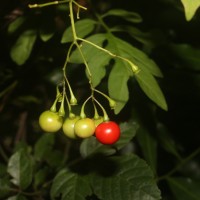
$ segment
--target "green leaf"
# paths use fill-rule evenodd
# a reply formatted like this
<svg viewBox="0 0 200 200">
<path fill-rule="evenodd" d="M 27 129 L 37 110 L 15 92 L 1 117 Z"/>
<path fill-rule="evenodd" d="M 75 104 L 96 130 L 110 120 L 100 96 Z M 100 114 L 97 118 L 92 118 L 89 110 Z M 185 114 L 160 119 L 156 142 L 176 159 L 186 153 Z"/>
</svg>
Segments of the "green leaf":
<svg viewBox="0 0 200 200">
<path fill-rule="evenodd" d="M 193 1 L 189 0 L 181 0 L 182 3 L 184 7 L 186 20 L 189 21 L 192 19 L 200 5 L 200 0 L 191 0 Z"/>
<path fill-rule="evenodd" d="M 127 69 L 124 65 L 126 65 L 120 60 L 116 60 L 116 61 L 109 75 L 108 82 L 108 88 L 109 96 L 116 101 L 116 106 L 114 109 L 115 114 L 118 114 L 123 108 L 127 102 L 129 98 L 129 92 L 128 88 L 127 83 L 130 77 L 129 71 Z"/>
<path fill-rule="evenodd" d="M 109 16 L 113 16 L 120 17 L 127 21 L 134 23 L 138 23 L 142 22 L 142 20 L 141 16 L 137 13 L 121 9 L 113 9 L 111 10 L 110 10 L 104 14 L 103 13 L 102 18 L 104 18 Z"/>
<path fill-rule="evenodd" d="M 9 24 L 8 29 L 8 33 L 10 34 L 14 33 L 25 21 L 27 19 L 23 16 L 19 16 L 21 17 L 16 18 L 13 22 Z"/>
<path fill-rule="evenodd" d="M 11 57 L 15 63 L 16 62 L 18 65 L 22 65 L 26 62 L 30 55 L 34 44 L 36 40 L 37 35 L 35 30 L 27 30 L 21 34 L 14 45 L 11 49 L 10 53 Z"/>
<path fill-rule="evenodd" d="M 9 177 L 2 177 L 4 178 L 0 178 L 0 198 L 5 198 L 10 192 L 11 183 L 9 179 L 7 178 Z"/>
<path fill-rule="evenodd" d="M 191 178 L 175 177 L 173 178 L 167 178 L 167 181 L 173 193 L 177 200 L 199 200 L 200 196 L 200 189 L 199 191 L 200 185 L 200 181 L 189 179 Z"/>
<path fill-rule="evenodd" d="M 115 167 L 109 168 L 106 165 L 107 176 L 103 176 L 98 174 L 91 175 L 91 184 L 93 188 L 94 193 L 98 196 L 99 199 L 114 200 L 148 200 L 157 200 L 161 199 L 159 190 L 154 179 L 152 171 L 150 169 L 144 161 L 135 155 L 127 155 L 125 156 L 121 156 L 110 158 L 110 162 L 112 162 Z"/>
<path fill-rule="evenodd" d="M 24 196 L 20 194 L 19 194 L 15 196 L 12 196 L 6 199 L 7 200 L 26 200 L 28 199 Z"/>
<path fill-rule="evenodd" d="M 51 134 L 49 134 L 47 133 L 40 137 L 36 144 L 35 143 L 34 150 L 34 157 L 39 160 L 41 160 L 45 159 L 51 155 L 53 147 L 55 140 L 55 135 Z"/>
<path fill-rule="evenodd" d="M 91 19 L 84 19 L 77 21 L 75 24 L 76 33 L 78 37 L 83 38 L 85 37 L 93 31 L 96 23 L 97 22 Z M 73 40 L 72 30 L 71 26 L 67 28 L 64 32 L 62 36 L 61 43 L 63 43 L 72 42 Z"/>
<path fill-rule="evenodd" d="M 144 32 L 137 28 L 132 26 L 124 25 L 119 25 L 121 26 L 117 26 L 110 28 L 111 33 L 112 32 L 125 32 L 127 33 L 133 38 L 141 43 L 145 45 L 145 49 L 147 47 L 151 49 L 152 48 L 153 48 L 157 45 L 159 45 L 163 43 L 166 40 L 163 34 L 160 30 L 151 30 L 147 32 Z M 159 68 L 157 66 L 158 69 L 156 69 L 160 71 Z M 163 73 L 159 72 L 160 75 Z"/>
<path fill-rule="evenodd" d="M 12 178 L 11 180 L 13 184 L 14 184 L 22 188 L 23 189 L 25 189 L 31 184 L 32 180 L 33 173 L 32 160 L 30 156 L 27 152 L 26 150 L 22 149 L 12 155 L 9 160 L 8 165 L 7 172 L 9 173 Z"/>
<path fill-rule="evenodd" d="M 43 168 L 38 170 L 34 175 L 34 185 L 36 188 L 46 182 L 47 179 L 49 174 L 50 174 L 50 168 L 46 166 L 47 167 L 43 167 Z"/>
<path fill-rule="evenodd" d="M 42 41 L 47 42 L 49 40 L 54 36 L 54 32 L 47 32 L 44 30 L 40 30 L 39 35 L 40 33 L 40 37 Z"/>
<path fill-rule="evenodd" d="M 138 130 L 139 126 L 140 125 L 135 122 L 131 121 L 129 122 L 125 122 L 120 124 L 121 135 L 119 140 L 114 146 L 119 150 L 126 146 L 135 136 Z"/>
<path fill-rule="evenodd" d="M 92 155 L 96 153 L 101 153 L 105 155 L 111 155 L 117 152 L 116 151 L 114 148 L 113 148 L 109 146 L 103 145 L 97 141 L 95 137 L 89 137 L 91 138 L 87 138 L 83 140 L 80 146 L 80 152 L 82 156 L 83 157 L 85 158 Z"/>
<path fill-rule="evenodd" d="M 143 52 L 140 50 L 134 47 L 127 42 L 115 37 L 109 37 L 108 39 L 110 44 L 112 45 L 108 46 L 109 50 L 113 52 L 117 55 L 119 55 L 128 59 L 133 62 L 136 66 L 138 66 L 140 70 L 146 71 L 146 72 L 158 77 L 162 77 L 163 76 L 162 73 L 156 63 Z M 130 66 L 126 63 L 127 68 L 130 68 Z M 132 76 L 132 73 L 131 74 Z"/>
<path fill-rule="evenodd" d="M 52 200 L 57 199 L 58 196 L 60 200 L 85 200 L 86 196 L 88 196 L 92 194 L 92 191 L 87 177 L 82 176 L 78 174 L 74 173 L 67 169 L 63 169 L 57 174 L 53 181 L 52 187 L 50 192 Z"/>
<path fill-rule="evenodd" d="M 147 162 L 151 167 L 154 172 L 156 172 L 157 164 L 157 143 L 156 139 L 152 137 L 148 131 L 144 127 L 140 127 L 137 133 L 137 140 L 138 142 L 141 147 L 144 157 Z"/>
<path fill-rule="evenodd" d="M 192 69 L 198 71 L 200 70 L 200 50 L 197 48 L 192 47 L 191 45 L 185 44 L 171 44 L 173 45 L 169 45 L 169 49 L 172 53 L 174 58 L 174 55 L 179 62 L 180 59 L 180 63 L 181 67 L 187 67 L 188 69 Z"/>
<path fill-rule="evenodd" d="M 147 96 L 161 108 L 165 110 L 167 110 L 168 109 L 166 101 L 164 96 L 156 80 L 151 74 L 146 72 L 143 70 L 140 71 L 134 75 L 141 88 Z"/>
<path fill-rule="evenodd" d="M 88 64 L 90 71 L 92 75 L 92 82 L 94 87 L 96 87 L 101 81 L 104 76 L 105 76 L 106 72 L 105 66 L 108 64 L 111 58 L 109 55 L 93 46 L 84 42 L 83 42 L 81 46 L 81 50 Z M 86 38 L 89 41 L 94 43 L 99 46 L 102 46 L 103 43 L 106 39 L 105 34 L 96 34 Z M 70 58 L 70 62 L 75 63 L 83 63 L 83 60 L 78 50 L 76 49 L 72 54 Z"/>
<path fill-rule="evenodd" d="M 39 31 L 39 35 L 42 41 L 46 42 L 52 38 L 54 36 L 56 28 L 55 25 L 54 20 L 51 15 L 50 17 L 47 12 L 46 15 L 42 16 L 41 18 Z"/>
<path fill-rule="evenodd" d="M 177 146 L 178 146 L 169 134 L 168 131 L 164 125 L 160 123 L 158 123 L 157 126 L 158 135 L 159 139 L 159 143 L 161 143 L 162 147 L 168 152 L 175 156 L 178 160 L 181 160 L 181 156 L 180 156 L 178 151 L 177 150 Z"/>
<path fill-rule="evenodd" d="M 5 164 L 1 163 L 0 164 L 0 177 L 2 177 L 6 174 L 7 166 Z"/>
</svg>

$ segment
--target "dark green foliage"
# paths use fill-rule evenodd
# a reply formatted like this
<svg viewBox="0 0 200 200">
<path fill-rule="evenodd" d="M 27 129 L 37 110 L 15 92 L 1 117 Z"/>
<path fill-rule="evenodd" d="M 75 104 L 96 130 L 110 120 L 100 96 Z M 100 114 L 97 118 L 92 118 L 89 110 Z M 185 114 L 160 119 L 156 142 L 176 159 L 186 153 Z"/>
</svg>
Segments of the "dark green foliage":
<svg viewBox="0 0 200 200">
<path fill-rule="evenodd" d="M 56 93 L 56 86 L 62 82 L 62 71 L 70 45 L 75 41 L 70 22 L 68 0 L 64 3 L 40 8 L 30 9 L 25 0 L 8 1 L 4 0 L 1 3 L 0 36 L 0 167 L 0 199 L 5 200 L 117 200 L 200 200 L 200 150 L 199 146 L 200 138 L 199 118 L 200 108 L 200 44 L 199 40 L 200 30 L 199 1 L 182 0 L 178 1 L 164 0 L 149 1 L 145 0 L 138 1 L 90 0 L 76 1 L 87 6 L 87 10 L 80 9 L 79 20 L 74 14 L 75 22 L 76 36 L 82 40 L 77 40 L 83 55 L 81 55 L 75 44 L 72 48 L 66 68 L 68 78 L 78 102 L 78 106 L 73 106 L 73 112 L 79 116 L 82 102 L 90 95 L 89 75 L 83 64 L 87 63 L 92 76 L 91 81 L 95 88 L 107 94 L 118 103 L 112 111 L 107 102 L 98 92 L 95 96 L 108 112 L 110 120 L 118 122 L 121 129 L 121 136 L 118 142 L 112 145 L 101 145 L 94 136 L 83 140 L 79 139 L 72 140 L 66 137 L 61 130 L 57 133 L 44 133 L 37 124 L 40 113 L 50 108 L 55 99 Z M 92 105 L 86 108 L 86 114 L 93 118 Z M 40 1 L 27 1 L 33 5 Z M 74 12 L 78 11 L 75 5 Z"/>
</svg>

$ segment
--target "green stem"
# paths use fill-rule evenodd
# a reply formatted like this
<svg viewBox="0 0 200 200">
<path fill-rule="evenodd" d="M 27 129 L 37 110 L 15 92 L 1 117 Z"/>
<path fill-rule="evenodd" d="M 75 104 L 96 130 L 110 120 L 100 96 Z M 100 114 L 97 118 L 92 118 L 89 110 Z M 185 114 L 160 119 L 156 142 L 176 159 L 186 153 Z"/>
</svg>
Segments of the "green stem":
<svg viewBox="0 0 200 200">
<path fill-rule="evenodd" d="M 94 97 L 94 100 L 99 106 L 102 110 L 104 117 L 103 116 L 104 120 L 105 121 L 109 121 L 109 118 L 106 111 L 103 106 L 98 102 L 100 101 L 97 101 Z"/>
<path fill-rule="evenodd" d="M 170 176 L 172 175 L 177 171 L 186 163 L 200 153 L 200 148 L 197 149 L 184 159 L 180 163 L 167 173 L 164 175 L 160 177 L 158 177 L 157 182 L 161 181 L 162 180 L 166 179 Z"/>
<path fill-rule="evenodd" d="M 70 16 L 71 24 L 73 39 L 75 43 L 77 39 L 77 37 L 75 28 L 75 24 L 73 10 L 73 2 L 75 1 L 71 0 L 70 0 L 69 4 Z"/>
<path fill-rule="evenodd" d="M 93 101 L 94 113 L 94 119 L 99 119 L 99 115 L 95 104 Z"/>
<path fill-rule="evenodd" d="M 79 38 L 78 36 L 77 40 L 79 40 L 83 42 L 87 43 L 104 52 L 108 54 L 112 57 L 114 58 L 118 58 L 126 62 L 130 65 L 132 70 L 134 73 L 138 73 L 139 71 L 139 70 L 138 66 L 137 66 L 128 59 L 121 56 L 117 55 L 106 49 L 98 45 L 94 44 L 94 43 L 82 38 Z"/>
<path fill-rule="evenodd" d="M 30 4 L 28 5 L 30 9 L 31 8 L 40 8 L 52 5 L 55 5 L 69 2 L 69 0 L 62 0 L 58 1 L 55 1 L 41 4 Z"/>
<path fill-rule="evenodd" d="M 87 103 L 90 98 L 92 98 L 92 96 L 89 96 L 85 101 L 82 106 L 81 109 L 80 116 L 81 118 L 85 118 L 86 116 L 84 111 L 86 103 Z"/>
<path fill-rule="evenodd" d="M 76 45 L 82 58 L 87 71 L 88 73 L 90 86 L 92 83 L 92 78 L 91 80 L 92 75 L 90 71 L 89 67 L 85 58 L 79 44 L 77 42 Z"/>
<path fill-rule="evenodd" d="M 87 10 L 87 8 L 81 5 L 75 1 L 73 0 L 73 2 L 77 7 L 82 9 Z"/>
</svg>

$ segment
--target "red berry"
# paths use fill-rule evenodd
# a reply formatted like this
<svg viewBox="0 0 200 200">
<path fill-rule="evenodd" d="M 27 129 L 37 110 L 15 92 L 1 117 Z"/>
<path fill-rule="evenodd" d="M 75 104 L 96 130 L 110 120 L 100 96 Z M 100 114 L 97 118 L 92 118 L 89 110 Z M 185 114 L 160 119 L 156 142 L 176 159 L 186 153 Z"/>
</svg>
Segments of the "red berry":
<svg viewBox="0 0 200 200">
<path fill-rule="evenodd" d="M 95 133 L 95 137 L 96 135 L 97 140 L 103 144 L 113 144 L 118 141 L 118 140 L 120 136 L 120 128 L 118 124 L 112 121 L 108 121 L 106 122 L 100 123 L 96 128 Z"/>
</svg>

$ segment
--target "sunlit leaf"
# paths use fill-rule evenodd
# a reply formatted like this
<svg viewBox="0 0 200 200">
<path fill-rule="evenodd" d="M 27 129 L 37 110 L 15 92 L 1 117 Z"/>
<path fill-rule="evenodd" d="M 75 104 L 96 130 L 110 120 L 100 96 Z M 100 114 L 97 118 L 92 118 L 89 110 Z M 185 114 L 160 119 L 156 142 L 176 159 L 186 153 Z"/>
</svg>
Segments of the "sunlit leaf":
<svg viewBox="0 0 200 200">
<path fill-rule="evenodd" d="M 90 70 L 93 86 L 96 87 L 100 82 L 105 75 L 106 74 L 106 70 L 105 68 L 107 64 L 108 64 L 111 58 L 109 55 L 93 46 L 93 45 L 83 42 L 81 45 L 81 50 L 83 54 L 85 59 L 88 64 Z M 105 34 L 96 34 L 86 38 L 86 39 L 91 42 L 92 42 L 96 45 L 100 46 L 101 47 L 106 39 Z M 80 52 L 76 49 L 72 54 L 70 58 L 70 62 L 75 63 L 83 63 L 84 61 L 80 54 Z M 86 73 L 88 74 L 87 70 Z"/>
<path fill-rule="evenodd" d="M 77 21 L 75 24 L 76 33 L 78 37 L 83 38 L 87 36 L 88 34 L 92 32 L 95 26 L 96 23 L 97 22 L 91 19 L 84 19 Z M 64 32 L 62 37 L 61 42 L 62 43 L 72 42 L 73 41 L 73 37 L 72 30 L 71 26 L 67 28 Z"/>
<path fill-rule="evenodd" d="M 10 175 L 12 178 L 11 180 L 13 184 L 14 184 L 22 188 L 23 189 L 25 189 L 31 184 L 32 180 L 33 172 L 32 159 L 25 149 L 21 149 L 12 155 L 9 160 L 8 165 L 7 171 Z"/>
<path fill-rule="evenodd" d="M 189 0 L 181 0 L 182 3 L 184 7 L 185 12 L 186 20 L 189 21 L 192 19 L 200 5 L 200 0 L 191 0 L 193 1 Z"/>
</svg>

